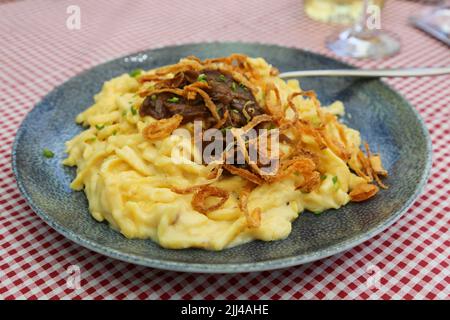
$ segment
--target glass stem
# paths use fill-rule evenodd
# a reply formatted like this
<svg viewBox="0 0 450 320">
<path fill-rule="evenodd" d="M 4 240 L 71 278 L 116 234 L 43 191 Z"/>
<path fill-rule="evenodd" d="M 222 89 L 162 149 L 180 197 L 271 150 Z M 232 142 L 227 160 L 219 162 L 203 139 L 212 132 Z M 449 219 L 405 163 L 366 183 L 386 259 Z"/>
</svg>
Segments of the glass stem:
<svg viewBox="0 0 450 320">
<path fill-rule="evenodd" d="M 368 14 L 367 12 L 370 0 L 363 0 L 363 4 L 362 11 L 357 23 L 355 24 L 353 28 L 356 33 L 361 33 L 359 32 L 367 31 L 367 22 Z"/>
</svg>

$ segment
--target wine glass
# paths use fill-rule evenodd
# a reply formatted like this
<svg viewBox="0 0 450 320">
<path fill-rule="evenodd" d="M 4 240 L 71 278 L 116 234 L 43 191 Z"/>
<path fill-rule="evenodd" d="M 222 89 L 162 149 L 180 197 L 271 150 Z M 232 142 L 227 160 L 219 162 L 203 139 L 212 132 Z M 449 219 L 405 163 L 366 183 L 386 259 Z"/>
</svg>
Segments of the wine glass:
<svg viewBox="0 0 450 320">
<path fill-rule="evenodd" d="M 327 38 L 326 44 L 329 49 L 339 56 L 357 58 L 367 58 L 378 59 L 394 55 L 400 50 L 400 43 L 396 37 L 388 32 L 377 29 L 370 29 L 367 25 L 369 0 L 363 0 L 363 5 L 361 17 L 357 23 L 352 27 Z"/>
</svg>

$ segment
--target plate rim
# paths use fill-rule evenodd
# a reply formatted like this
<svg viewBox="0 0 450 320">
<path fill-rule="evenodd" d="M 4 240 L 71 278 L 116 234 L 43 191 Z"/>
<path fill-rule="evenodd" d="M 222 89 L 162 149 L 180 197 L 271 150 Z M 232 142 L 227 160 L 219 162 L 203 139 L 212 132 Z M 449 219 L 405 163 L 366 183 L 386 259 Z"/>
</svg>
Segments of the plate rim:
<svg viewBox="0 0 450 320">
<path fill-rule="evenodd" d="M 50 227 L 66 238 L 88 249 L 114 259 L 147 267 L 180 272 L 203 273 L 243 273 L 265 271 L 291 267 L 326 258 L 346 251 L 372 238 L 388 228 L 404 215 L 424 189 L 429 178 L 432 165 L 432 144 L 429 132 L 423 119 L 417 110 L 398 92 L 392 86 L 381 80 L 376 80 L 386 88 L 411 110 L 419 122 L 421 130 L 426 140 L 426 163 L 419 182 L 414 190 L 414 192 L 397 212 L 379 223 L 369 231 L 346 240 L 341 243 L 332 245 L 312 253 L 258 262 L 207 264 L 170 261 L 144 257 L 131 253 L 127 253 L 99 244 L 94 241 L 80 236 L 70 231 L 55 221 L 43 210 L 36 205 L 23 184 L 17 163 L 17 155 L 20 139 L 25 129 L 24 125 L 38 105 L 49 95 L 58 90 L 73 78 L 78 77 L 102 65 L 118 60 L 132 57 L 152 51 L 196 45 L 253 45 L 271 47 L 283 49 L 293 49 L 304 52 L 310 55 L 335 61 L 350 69 L 356 68 L 348 63 L 326 55 L 296 47 L 260 42 L 214 41 L 207 42 L 199 42 L 185 43 L 166 46 L 159 46 L 116 57 L 90 67 L 60 83 L 42 97 L 25 116 L 16 132 L 11 151 L 11 159 L 12 169 L 19 191 L 33 211 Z"/>
</svg>

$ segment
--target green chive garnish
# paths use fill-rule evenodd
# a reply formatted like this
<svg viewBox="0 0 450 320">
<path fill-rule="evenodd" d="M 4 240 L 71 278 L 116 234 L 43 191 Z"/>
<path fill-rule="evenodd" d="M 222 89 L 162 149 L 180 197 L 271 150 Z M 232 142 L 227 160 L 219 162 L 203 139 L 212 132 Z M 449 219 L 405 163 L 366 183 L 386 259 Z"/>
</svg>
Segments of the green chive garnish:
<svg viewBox="0 0 450 320">
<path fill-rule="evenodd" d="M 156 95 L 152 95 L 151 98 L 152 101 L 154 101 L 158 98 L 157 97 Z"/>
<path fill-rule="evenodd" d="M 125 117 L 127 113 L 127 111 L 125 110 L 123 110 L 122 115 L 123 116 Z"/>
<path fill-rule="evenodd" d="M 336 176 L 334 176 L 332 180 L 334 187 L 335 191 L 338 191 L 340 187 L 340 182 L 339 184 L 338 177 Z"/>
<path fill-rule="evenodd" d="M 131 107 L 130 110 L 132 114 L 132 115 L 136 115 L 137 114 L 137 110 L 133 107 Z"/>
<path fill-rule="evenodd" d="M 236 91 L 237 87 L 236 83 L 234 81 L 231 85 L 231 87 L 232 91 Z"/>
<path fill-rule="evenodd" d="M 175 103 L 179 102 L 179 98 L 175 96 L 166 100 L 169 102 L 174 103 Z"/>
<path fill-rule="evenodd" d="M 86 139 L 85 142 L 94 142 L 96 139 L 96 137 L 91 137 L 93 138 Z"/>
<path fill-rule="evenodd" d="M 101 130 L 106 126 L 104 125 L 97 125 L 99 124 L 95 125 L 96 129 L 100 131 Z"/>
<path fill-rule="evenodd" d="M 136 77 L 139 76 L 142 72 L 142 70 L 140 69 L 136 69 L 132 71 L 128 74 L 132 77 Z"/>
<path fill-rule="evenodd" d="M 54 157 L 54 153 L 50 150 L 46 148 L 44 148 L 42 152 L 43 156 L 47 158 L 52 158 Z"/>
<path fill-rule="evenodd" d="M 116 135 L 117 134 L 117 130 L 114 130 L 112 133 L 112 135 Z"/>
<path fill-rule="evenodd" d="M 197 81 L 203 82 L 207 82 L 207 76 L 204 74 L 200 74 L 197 79 Z"/>
<path fill-rule="evenodd" d="M 222 74 L 221 75 L 220 74 L 218 78 L 219 80 L 220 81 L 225 82 L 226 81 L 226 77 Z"/>
<path fill-rule="evenodd" d="M 320 178 L 322 180 L 324 180 L 328 177 L 326 175 L 322 175 Z"/>
<path fill-rule="evenodd" d="M 232 109 L 232 112 L 239 114 L 239 110 L 235 109 Z"/>
</svg>

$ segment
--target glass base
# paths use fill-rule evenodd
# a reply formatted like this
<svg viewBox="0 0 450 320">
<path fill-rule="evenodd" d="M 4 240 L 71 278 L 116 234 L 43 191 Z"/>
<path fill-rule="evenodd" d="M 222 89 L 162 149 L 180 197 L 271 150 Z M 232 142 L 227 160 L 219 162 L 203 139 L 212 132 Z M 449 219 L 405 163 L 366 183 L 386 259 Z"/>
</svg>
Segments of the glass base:
<svg viewBox="0 0 450 320">
<path fill-rule="evenodd" d="M 395 37 L 384 31 L 376 30 L 367 30 L 357 31 L 354 29 L 348 29 L 330 37 L 326 40 L 326 44 L 329 49 L 339 56 L 357 58 L 364 58 L 379 59 L 396 54 L 400 48 L 400 43 Z"/>
</svg>

